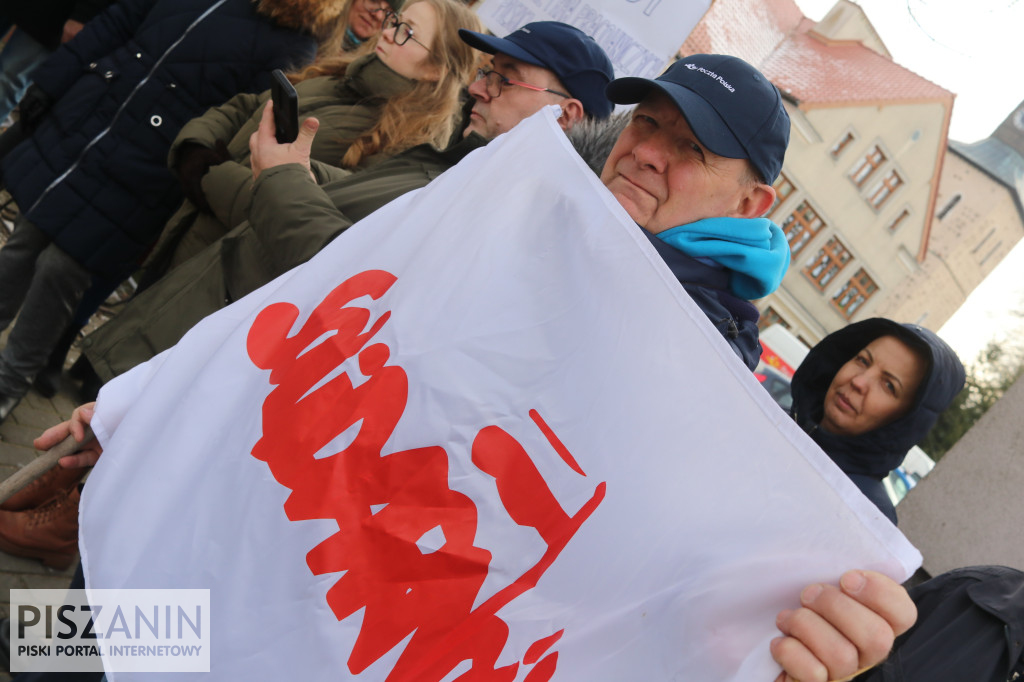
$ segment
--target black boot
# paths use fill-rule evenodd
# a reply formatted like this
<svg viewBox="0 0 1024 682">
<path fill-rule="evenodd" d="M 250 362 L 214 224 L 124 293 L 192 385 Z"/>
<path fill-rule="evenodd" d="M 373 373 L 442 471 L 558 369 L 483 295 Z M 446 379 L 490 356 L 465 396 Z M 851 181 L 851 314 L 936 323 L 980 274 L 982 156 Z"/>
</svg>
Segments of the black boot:
<svg viewBox="0 0 1024 682">
<path fill-rule="evenodd" d="M 59 389 L 63 369 L 67 354 L 78 335 L 81 327 L 77 325 L 72 324 L 64 333 L 58 341 L 49 358 L 46 367 L 37 374 L 32 387 L 45 398 L 52 398 Z"/>
<path fill-rule="evenodd" d="M 8 416 L 20 402 L 21 396 L 15 397 L 9 396 L 4 394 L 0 394 L 0 425 L 4 422 Z"/>
<path fill-rule="evenodd" d="M 79 399 L 82 403 L 95 401 L 98 393 L 104 382 L 95 371 L 86 357 L 82 354 L 72 366 L 69 373 L 73 378 L 81 382 L 81 386 L 79 390 Z"/>
</svg>

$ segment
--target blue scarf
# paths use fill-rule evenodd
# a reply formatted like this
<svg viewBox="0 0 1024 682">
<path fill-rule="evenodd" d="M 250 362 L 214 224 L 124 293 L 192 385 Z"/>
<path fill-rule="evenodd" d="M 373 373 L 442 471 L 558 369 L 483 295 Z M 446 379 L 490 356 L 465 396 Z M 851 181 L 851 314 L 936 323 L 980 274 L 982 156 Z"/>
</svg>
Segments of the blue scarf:
<svg viewBox="0 0 1024 682">
<path fill-rule="evenodd" d="M 348 27 L 346 27 L 345 34 L 345 39 L 350 42 L 353 47 L 358 46 L 363 43 L 363 39 L 361 39 Z"/>
<path fill-rule="evenodd" d="M 759 299 L 775 291 L 781 283 L 790 262 L 790 252 L 787 240 L 781 228 L 766 218 L 747 219 L 743 218 L 718 217 L 705 219 L 666 230 L 656 235 L 659 239 L 692 257 L 712 260 L 730 271 L 729 287 L 733 294 L 746 300 Z"/>
</svg>

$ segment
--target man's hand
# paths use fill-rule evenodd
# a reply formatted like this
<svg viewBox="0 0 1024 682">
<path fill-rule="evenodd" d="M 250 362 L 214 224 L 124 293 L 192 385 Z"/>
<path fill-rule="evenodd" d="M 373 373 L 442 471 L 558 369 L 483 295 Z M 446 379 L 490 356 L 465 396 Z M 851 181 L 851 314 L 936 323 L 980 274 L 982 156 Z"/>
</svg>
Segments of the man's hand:
<svg viewBox="0 0 1024 682">
<path fill-rule="evenodd" d="M 53 103 L 52 98 L 36 84 L 34 83 L 29 86 L 18 105 L 19 119 L 26 133 L 32 134 L 50 109 Z"/>
<path fill-rule="evenodd" d="M 304 166 L 315 181 L 310 165 L 311 146 L 320 122 L 311 116 L 302 122 L 295 142 L 286 144 L 277 143 L 273 117 L 272 100 L 268 100 L 263 112 L 259 128 L 250 138 L 251 166 L 255 180 L 262 171 L 280 165 L 291 163 L 297 163 Z"/>
<path fill-rule="evenodd" d="M 73 436 L 76 441 L 80 443 L 85 439 L 86 426 L 90 424 L 94 414 L 96 402 L 91 402 L 76 408 L 69 420 L 48 429 L 34 440 L 33 444 L 36 449 L 43 451 L 47 450 L 61 442 L 69 435 Z M 103 451 L 97 440 L 91 439 L 79 450 L 75 454 L 62 457 L 59 461 L 59 465 L 64 468 L 79 468 L 93 466 L 98 460 Z"/>
<path fill-rule="evenodd" d="M 84 24 L 73 19 L 68 19 L 64 24 L 62 32 L 61 43 L 66 43 L 72 39 L 84 28 Z"/>
<path fill-rule="evenodd" d="M 848 679 L 856 674 L 881 662 L 888 656 L 895 638 L 910 628 L 916 619 L 916 607 L 903 587 L 882 574 L 870 571 L 855 570 L 843 574 L 839 587 L 825 584 L 810 585 L 801 592 L 801 609 L 782 611 L 777 618 L 777 626 L 785 636 L 771 641 L 772 657 L 785 669 L 775 682 L 824 682 Z"/>
</svg>

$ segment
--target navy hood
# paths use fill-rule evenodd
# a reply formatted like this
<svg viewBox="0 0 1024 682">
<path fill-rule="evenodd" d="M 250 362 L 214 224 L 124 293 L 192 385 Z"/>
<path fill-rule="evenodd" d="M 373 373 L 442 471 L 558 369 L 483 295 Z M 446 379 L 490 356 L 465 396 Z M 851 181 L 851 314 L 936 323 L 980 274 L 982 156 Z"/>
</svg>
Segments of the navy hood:
<svg viewBox="0 0 1024 682">
<path fill-rule="evenodd" d="M 879 481 L 901 464 L 908 450 L 922 440 L 934 425 L 940 413 L 946 409 L 965 385 L 965 370 L 955 352 L 932 331 L 913 324 L 900 324 L 884 318 L 871 318 L 848 326 L 827 336 L 810 351 L 795 373 L 792 382 L 792 416 L 845 473 L 870 477 Z M 838 436 L 816 428 L 822 418 L 825 393 L 838 370 L 873 340 L 886 335 L 894 336 L 913 348 L 923 352 L 928 361 L 928 367 L 913 404 L 906 414 L 892 422 L 869 432 L 856 436 Z"/>
</svg>

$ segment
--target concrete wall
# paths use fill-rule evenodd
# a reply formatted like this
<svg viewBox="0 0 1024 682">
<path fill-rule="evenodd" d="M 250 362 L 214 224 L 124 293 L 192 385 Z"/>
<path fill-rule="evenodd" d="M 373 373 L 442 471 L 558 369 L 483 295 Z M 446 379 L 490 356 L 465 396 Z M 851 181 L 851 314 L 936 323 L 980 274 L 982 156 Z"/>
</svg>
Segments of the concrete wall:
<svg viewBox="0 0 1024 682">
<path fill-rule="evenodd" d="M 923 568 L 933 575 L 961 566 L 984 564 L 1001 564 L 1024 570 L 1024 418 L 1024 380 L 1018 380 L 967 434 L 942 458 L 933 471 L 912 490 L 898 508 L 900 528 L 924 556 Z"/>
</svg>

